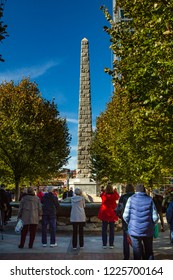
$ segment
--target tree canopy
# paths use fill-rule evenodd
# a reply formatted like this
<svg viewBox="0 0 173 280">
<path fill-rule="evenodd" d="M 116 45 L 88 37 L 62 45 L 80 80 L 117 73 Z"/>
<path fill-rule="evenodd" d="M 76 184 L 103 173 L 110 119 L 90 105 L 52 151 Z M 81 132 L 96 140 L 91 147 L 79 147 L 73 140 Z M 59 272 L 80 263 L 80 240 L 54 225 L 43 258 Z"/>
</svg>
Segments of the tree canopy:
<svg viewBox="0 0 173 280">
<path fill-rule="evenodd" d="M 50 102 L 42 98 L 36 83 L 32 82 L 28 79 L 24 79 L 16 85 L 13 81 L 4 83 L 0 85 L 0 160 L 1 164 L 0 173 L 1 181 L 5 176 L 6 180 L 8 178 L 15 183 L 17 195 L 18 197 L 19 185 L 22 179 L 27 179 L 31 182 L 40 176 L 44 178 L 52 176 L 59 171 L 62 166 L 66 164 L 69 158 L 70 149 L 69 146 L 71 140 L 71 136 L 69 134 L 66 120 L 60 117 L 57 107 L 54 102 Z"/>
<path fill-rule="evenodd" d="M 114 54 L 113 69 L 104 69 L 112 76 L 112 80 L 115 90 L 112 99 L 107 106 L 106 111 L 98 118 L 96 131 L 93 144 L 93 157 L 99 156 L 99 161 L 93 159 L 95 165 L 97 164 L 97 170 L 104 172 L 102 168 L 105 163 L 105 157 L 108 162 L 105 168 L 105 175 L 115 180 L 136 181 L 142 180 L 148 183 L 160 180 L 165 176 L 172 173 L 173 167 L 172 163 L 173 149 L 172 139 L 173 135 L 173 96 L 172 92 L 173 84 L 173 21 L 172 17 L 173 7 L 173 2 L 168 0 L 162 1 L 158 0 L 154 1 L 137 0 L 117 0 L 116 5 L 115 14 L 119 7 L 123 8 L 125 18 L 114 22 L 107 9 L 103 6 L 102 8 L 109 23 L 109 27 L 103 27 L 110 36 L 111 48 Z"/>
</svg>

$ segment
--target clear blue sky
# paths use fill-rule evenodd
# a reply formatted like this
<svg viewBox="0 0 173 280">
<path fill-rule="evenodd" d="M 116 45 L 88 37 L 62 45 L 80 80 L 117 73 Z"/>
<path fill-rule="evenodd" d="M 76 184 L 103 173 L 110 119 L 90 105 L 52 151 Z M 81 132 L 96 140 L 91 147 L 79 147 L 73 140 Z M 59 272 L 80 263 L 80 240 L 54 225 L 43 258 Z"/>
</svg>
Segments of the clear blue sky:
<svg viewBox="0 0 173 280">
<path fill-rule="evenodd" d="M 38 87 L 43 97 L 49 100 L 54 98 L 61 116 L 67 119 L 69 130 L 72 136 L 71 149 L 71 158 L 67 167 L 71 169 L 76 169 L 77 145 L 77 134 L 79 91 L 80 63 L 80 55 L 81 41 L 85 36 L 89 41 L 90 62 L 91 84 L 91 91 L 93 126 L 95 126 L 96 119 L 105 108 L 106 104 L 110 99 L 112 92 L 112 85 L 110 76 L 104 73 L 104 67 L 111 67 L 112 61 L 112 57 L 110 49 L 110 39 L 108 34 L 103 30 L 103 26 L 108 24 L 103 13 L 100 9 L 101 4 L 107 6 L 112 14 L 112 0 L 26 0 L 7 0 L 5 7 L 3 20 L 8 26 L 7 31 L 9 35 L 3 42 L 0 47 L 0 52 L 5 60 L 5 62 L 0 64 L 0 82 L 12 80 L 16 82 L 20 81 L 24 77 L 29 77 L 38 84 Z"/>
</svg>

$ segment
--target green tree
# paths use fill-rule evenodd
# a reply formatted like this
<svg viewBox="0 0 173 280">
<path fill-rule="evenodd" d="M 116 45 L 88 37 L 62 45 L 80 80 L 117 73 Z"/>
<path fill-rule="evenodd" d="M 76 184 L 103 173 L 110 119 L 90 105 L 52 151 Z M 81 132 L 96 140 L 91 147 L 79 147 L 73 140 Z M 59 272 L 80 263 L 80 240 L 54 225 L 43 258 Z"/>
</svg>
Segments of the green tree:
<svg viewBox="0 0 173 280">
<path fill-rule="evenodd" d="M 112 100 L 108 105 L 105 113 L 99 117 L 95 139 L 103 142 L 107 149 L 98 152 L 103 154 L 109 150 L 108 154 L 111 159 L 111 165 L 109 169 L 111 176 L 117 174 L 119 178 L 123 178 L 127 181 L 130 176 L 134 181 L 141 180 L 150 183 L 165 175 L 167 172 L 171 173 L 173 169 L 172 161 L 173 151 L 172 139 L 173 135 L 173 124 L 172 120 L 173 106 L 172 98 L 173 78 L 173 69 L 172 65 L 173 57 L 173 21 L 172 17 L 173 5 L 173 1 L 157 1 L 134 0 L 130 1 L 126 0 L 117 0 L 116 4 L 124 9 L 125 16 L 128 20 L 114 22 L 106 8 L 102 8 L 111 27 L 104 27 L 110 36 L 111 48 L 115 55 L 113 65 L 113 69 L 105 69 L 111 75 L 115 90 Z M 103 124 L 107 129 L 105 137 L 103 134 Z M 98 127 L 101 121 L 102 127 Z"/>
<path fill-rule="evenodd" d="M 42 98 L 36 83 L 32 83 L 29 79 L 24 79 L 20 82 L 16 86 L 13 81 L 6 83 L 0 85 L 0 151 L 1 173 L 7 175 L 15 184 L 17 199 L 19 194 L 19 185 L 22 179 L 27 179 L 31 181 L 41 176 L 44 178 L 50 176 L 52 176 L 59 171 L 61 167 L 67 163 L 70 151 L 69 144 L 71 140 L 68 130 L 66 120 L 60 117 L 57 107 L 54 102 L 50 102 Z M 4 173 L 1 172 L 3 168 Z"/>
</svg>

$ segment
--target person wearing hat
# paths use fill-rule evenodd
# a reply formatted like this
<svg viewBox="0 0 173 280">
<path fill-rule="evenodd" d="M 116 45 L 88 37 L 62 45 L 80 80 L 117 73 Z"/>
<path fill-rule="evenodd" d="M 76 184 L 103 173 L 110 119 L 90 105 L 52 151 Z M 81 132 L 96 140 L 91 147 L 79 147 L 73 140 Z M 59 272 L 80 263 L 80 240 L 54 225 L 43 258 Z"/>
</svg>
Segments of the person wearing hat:
<svg viewBox="0 0 173 280">
<path fill-rule="evenodd" d="M 158 220 L 158 214 L 152 198 L 146 194 L 144 184 L 138 183 L 136 186 L 136 193 L 128 199 L 123 215 L 123 219 L 128 225 L 128 232 L 131 238 L 134 258 L 136 260 L 140 260 L 143 258 L 147 260 L 154 259 L 153 252 L 153 237 L 154 227 Z"/>
<path fill-rule="evenodd" d="M 76 188 L 74 192 L 75 196 L 71 197 L 71 208 L 70 221 L 72 224 L 73 228 L 72 241 L 72 245 L 74 250 L 77 249 L 78 239 L 78 230 L 79 232 L 79 244 L 80 248 L 83 248 L 84 246 L 84 236 L 83 229 L 85 225 L 86 220 L 85 209 L 84 211 L 85 205 L 85 199 L 82 194 L 82 190 L 80 188 Z"/>
<path fill-rule="evenodd" d="M 163 214 L 162 210 L 163 196 L 161 196 L 158 189 L 154 189 L 153 192 L 153 200 L 156 207 L 157 211 L 158 212 L 161 224 L 161 231 L 164 232 L 164 225 Z"/>
<path fill-rule="evenodd" d="M 42 210 L 40 200 L 35 194 L 34 190 L 32 187 L 28 187 L 26 195 L 22 197 L 21 201 L 20 202 L 18 215 L 18 219 L 21 219 L 24 225 L 21 232 L 21 238 L 20 243 L 18 247 L 22 249 L 24 247 L 26 238 L 28 231 L 30 232 L 29 241 L 29 245 L 28 245 L 30 249 L 34 246 L 33 245 L 35 238 L 37 228 L 42 212 Z"/>
<path fill-rule="evenodd" d="M 54 247 L 57 246 L 56 239 L 56 221 L 57 211 L 59 207 L 59 202 L 57 196 L 56 197 L 53 193 L 54 187 L 52 186 L 48 186 L 48 192 L 44 194 L 43 198 L 42 199 L 42 208 L 43 212 L 42 221 L 42 243 L 43 247 L 46 247 L 47 245 L 47 228 L 49 224 L 50 230 L 50 247 Z"/>
</svg>

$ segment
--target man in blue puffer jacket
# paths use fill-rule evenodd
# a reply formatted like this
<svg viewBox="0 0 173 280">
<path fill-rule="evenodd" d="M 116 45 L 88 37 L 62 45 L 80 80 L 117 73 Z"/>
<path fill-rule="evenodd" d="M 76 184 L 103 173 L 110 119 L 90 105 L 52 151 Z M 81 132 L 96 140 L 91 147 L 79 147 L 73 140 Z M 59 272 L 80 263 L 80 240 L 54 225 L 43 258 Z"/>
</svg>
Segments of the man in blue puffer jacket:
<svg viewBox="0 0 173 280">
<path fill-rule="evenodd" d="M 151 197 L 146 194 L 144 184 L 136 184 L 136 193 L 129 198 L 126 204 L 126 206 L 124 211 L 123 216 L 124 221 L 128 224 L 128 232 L 131 238 L 132 242 L 133 252 L 135 260 L 141 260 L 142 258 L 147 259 L 154 259 L 153 252 L 153 237 L 154 227 L 157 222 L 159 218 L 156 208 Z"/>
</svg>

